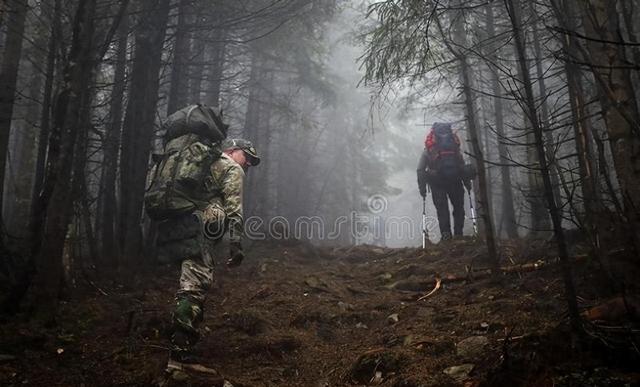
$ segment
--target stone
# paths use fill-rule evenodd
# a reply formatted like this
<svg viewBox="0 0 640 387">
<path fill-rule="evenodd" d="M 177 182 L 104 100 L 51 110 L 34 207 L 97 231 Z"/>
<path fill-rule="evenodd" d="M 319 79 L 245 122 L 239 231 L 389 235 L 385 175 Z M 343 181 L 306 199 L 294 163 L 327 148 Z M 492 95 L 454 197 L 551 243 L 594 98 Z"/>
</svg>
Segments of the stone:
<svg viewBox="0 0 640 387">
<path fill-rule="evenodd" d="M 456 350 L 458 355 L 466 359 L 482 357 L 484 353 L 484 349 L 489 343 L 488 339 L 484 336 L 473 336 L 460 341 L 456 346 Z"/>
<path fill-rule="evenodd" d="M 324 285 L 317 277 L 313 276 L 310 276 L 305 279 L 305 284 L 310 287 L 316 289 L 320 288 Z"/>
<path fill-rule="evenodd" d="M 443 372 L 445 374 L 457 381 L 462 381 L 468 378 L 469 375 L 473 370 L 475 366 L 472 364 L 461 364 L 463 365 L 454 366 L 446 368 Z"/>
<path fill-rule="evenodd" d="M 352 311 L 355 309 L 354 305 L 340 301 L 338 302 L 338 306 L 342 312 L 345 312 Z"/>
<path fill-rule="evenodd" d="M 374 377 L 370 380 L 369 384 L 372 385 L 377 385 L 382 384 L 383 380 L 384 381 L 382 372 L 378 371 L 376 371 Z"/>
<path fill-rule="evenodd" d="M 391 273 L 386 272 L 381 274 L 376 277 L 382 284 L 387 283 L 392 280 L 393 276 Z"/>
</svg>

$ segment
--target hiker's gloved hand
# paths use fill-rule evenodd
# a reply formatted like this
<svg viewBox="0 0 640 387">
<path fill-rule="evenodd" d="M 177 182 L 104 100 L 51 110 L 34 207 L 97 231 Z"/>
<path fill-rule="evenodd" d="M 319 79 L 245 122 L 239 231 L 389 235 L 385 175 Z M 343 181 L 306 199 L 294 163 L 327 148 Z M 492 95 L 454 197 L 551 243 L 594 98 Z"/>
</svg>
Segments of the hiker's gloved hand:
<svg viewBox="0 0 640 387">
<path fill-rule="evenodd" d="M 238 242 L 233 242 L 230 246 L 230 257 L 227 261 L 227 266 L 231 268 L 239 266 L 242 262 L 244 258 L 244 255 L 241 244 Z"/>
<path fill-rule="evenodd" d="M 417 181 L 420 195 L 424 198 L 425 196 L 426 198 L 426 187 L 427 181 L 426 176 L 426 172 L 424 169 L 420 168 L 417 171 Z"/>
</svg>

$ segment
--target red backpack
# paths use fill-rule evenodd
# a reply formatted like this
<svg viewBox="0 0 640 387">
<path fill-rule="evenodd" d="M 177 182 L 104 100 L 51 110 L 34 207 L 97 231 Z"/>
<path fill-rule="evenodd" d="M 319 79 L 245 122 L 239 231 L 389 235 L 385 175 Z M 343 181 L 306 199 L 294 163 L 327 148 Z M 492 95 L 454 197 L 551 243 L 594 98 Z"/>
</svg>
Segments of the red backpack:
<svg viewBox="0 0 640 387">
<path fill-rule="evenodd" d="M 425 146 L 429 155 L 429 169 L 435 172 L 435 176 L 442 178 L 460 178 L 462 175 L 464 162 L 462 157 L 461 150 L 460 141 L 458 137 L 453 131 L 450 123 L 435 123 L 432 128 L 425 141 Z"/>
</svg>

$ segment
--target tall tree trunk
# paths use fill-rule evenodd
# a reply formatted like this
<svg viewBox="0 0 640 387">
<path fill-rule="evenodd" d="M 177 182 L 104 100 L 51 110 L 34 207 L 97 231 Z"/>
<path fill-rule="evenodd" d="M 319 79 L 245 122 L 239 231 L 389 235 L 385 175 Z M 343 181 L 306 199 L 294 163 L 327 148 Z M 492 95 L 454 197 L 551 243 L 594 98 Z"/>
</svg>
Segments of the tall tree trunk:
<svg viewBox="0 0 640 387">
<path fill-rule="evenodd" d="M 189 84 L 188 80 L 189 76 L 188 72 L 190 59 L 190 47 L 191 41 L 190 37 L 191 19 L 190 15 L 191 11 L 190 4 L 192 0 L 180 0 L 178 7 L 178 23 L 176 29 L 170 85 L 169 97 L 167 109 L 168 115 L 187 105 L 188 90 Z"/>
<path fill-rule="evenodd" d="M 575 37 L 569 34 L 564 34 L 561 42 L 566 56 L 564 64 L 573 120 L 574 135 L 580 172 L 581 186 L 585 210 L 583 222 L 586 229 L 593 242 L 597 244 L 597 215 L 602 208 L 598 197 L 597 174 L 594 165 L 594 157 L 590 139 L 592 131 L 590 119 L 587 111 L 582 84 L 582 71 L 576 63 L 579 53 Z M 570 0 L 552 1 L 552 8 L 560 24 L 570 31 L 574 31 L 578 28 L 575 18 L 576 10 Z"/>
<path fill-rule="evenodd" d="M 610 171 L 607 165 L 607 160 L 605 146 L 604 142 L 597 131 L 592 131 L 591 134 L 596 144 L 596 148 L 598 156 L 598 161 L 600 165 L 599 171 L 604 179 L 610 199 L 613 204 L 617 214 L 621 217 L 625 217 L 623 206 L 619 199 L 612 180 Z"/>
<path fill-rule="evenodd" d="M 518 236 L 514 204 L 513 193 L 510 170 L 508 165 L 510 162 L 507 147 L 505 141 L 506 137 L 505 133 L 503 100 L 503 93 L 497 70 L 494 66 L 491 66 L 491 83 L 494 105 L 496 131 L 498 138 L 498 150 L 500 162 L 501 184 L 501 193 L 502 215 L 506 233 L 509 238 L 517 238 Z M 493 8 L 493 3 L 487 4 L 487 27 L 490 38 L 496 37 Z M 497 64 L 497 50 L 490 48 L 490 61 Z"/>
<path fill-rule="evenodd" d="M 255 48 L 252 54 L 251 67 L 248 84 L 249 90 L 249 97 L 246 111 L 243 136 L 248 139 L 255 141 L 258 136 L 263 124 L 262 115 L 262 99 L 261 80 L 264 79 L 264 73 L 262 69 L 263 64 L 263 60 L 259 52 Z M 252 177 L 247 183 L 249 188 L 245 191 L 245 210 L 249 213 L 255 213 L 257 204 L 256 195 L 257 181 Z"/>
<path fill-rule="evenodd" d="M 45 170 L 47 161 L 47 152 L 49 144 L 53 87 L 55 75 L 55 69 L 57 56 L 56 52 L 58 47 L 59 39 L 59 32 L 61 28 L 61 0 L 54 0 L 54 8 L 53 15 L 50 16 L 51 24 L 47 53 L 46 69 L 44 90 L 42 106 L 40 117 L 40 131 L 37 144 L 38 149 L 35 167 L 29 222 L 30 246 L 36 246 L 40 243 L 42 226 L 44 222 L 44 213 L 46 204 L 41 198 L 44 181 Z"/>
<path fill-rule="evenodd" d="M 204 40 L 200 38 L 194 37 L 193 42 L 192 54 L 193 60 L 189 67 L 189 99 L 189 103 L 200 103 L 201 99 L 203 76 L 205 64 L 204 66 L 206 45 Z"/>
<path fill-rule="evenodd" d="M 4 22 L 5 22 L 5 16 L 7 7 L 7 3 L 6 1 L 2 1 L 0 4 L 0 30 L 4 30 L 4 28 L 1 28 L 2 27 Z M 1 32 L 0 34 L 0 42 L 2 42 L 4 37 L 4 36 Z"/>
<path fill-rule="evenodd" d="M 32 306 L 35 318 L 45 322 L 53 321 L 57 310 L 58 296 L 63 275 L 63 265 L 62 258 L 65 241 L 71 216 L 74 180 L 83 176 L 74 176 L 74 168 L 73 164 L 76 145 L 82 136 L 80 127 L 82 112 L 90 103 L 91 92 L 87 86 L 90 82 L 95 64 L 92 42 L 94 31 L 95 0 L 79 2 L 74 22 L 73 39 L 65 71 L 65 87 L 58 96 L 52 136 L 50 141 L 47 177 L 43 192 L 46 205 L 46 216 L 44 224 L 42 242 L 36 250 L 35 262 L 37 270 L 32 286 Z"/>
<path fill-rule="evenodd" d="M 72 184 L 73 218 L 71 222 L 73 230 L 74 237 L 71 243 L 73 251 L 72 255 L 73 259 L 69 266 L 70 276 L 77 271 L 79 265 L 83 265 L 83 244 L 85 237 L 88 244 L 90 255 L 88 258 L 94 263 L 97 258 L 97 251 L 90 218 L 88 181 L 89 177 L 87 173 L 87 161 L 89 158 L 87 151 L 90 139 L 89 134 L 92 125 L 91 118 L 91 105 L 88 103 L 82 105 L 79 113 L 78 124 L 78 133 L 74 153 L 74 159 L 72 163 L 74 170 L 72 173 Z M 93 101 L 94 95 L 92 93 L 86 100 Z M 96 83 L 93 77 L 90 80 L 90 84 Z"/>
<path fill-rule="evenodd" d="M 86 178 L 82 185 L 78 205 L 80 206 L 82 215 L 82 225 L 83 223 L 86 237 L 86 241 L 89 249 L 89 253 L 90 263 L 95 263 L 99 256 L 98 246 L 95 232 L 93 228 L 93 223 L 91 219 L 91 213 L 89 193 L 87 187 Z"/>
<path fill-rule="evenodd" d="M 252 53 L 251 68 L 249 76 L 249 80 L 247 84 L 249 88 L 249 95 L 245 119 L 243 135 L 246 137 L 254 137 L 256 133 L 259 122 L 260 110 L 260 81 L 262 73 L 260 68 L 262 65 L 258 52 Z"/>
<path fill-rule="evenodd" d="M 135 47 L 129 97 L 124 120 L 120 166 L 120 229 L 121 259 L 133 263 L 139 261 L 142 245 L 142 234 L 141 223 L 145 185 L 155 121 L 163 46 L 171 0 L 140 0 L 138 4 L 139 18 L 135 39 Z"/>
<path fill-rule="evenodd" d="M 212 44 L 209 70 L 206 77 L 208 81 L 208 85 L 205 91 L 205 97 L 204 99 L 206 104 L 212 106 L 220 106 L 220 95 L 224 66 L 226 49 L 226 45 L 224 41 L 226 38 L 226 34 L 218 28 L 216 38 L 217 40 Z"/>
<path fill-rule="evenodd" d="M 106 264 L 117 264 L 117 258 L 119 254 L 118 243 L 115 236 L 117 222 L 118 206 L 116 198 L 118 162 L 119 151 L 121 143 L 123 110 L 123 100 L 126 84 L 127 49 L 128 35 L 128 16 L 125 15 L 118 28 L 115 68 L 113 81 L 114 85 L 111 95 L 109 119 L 104 148 L 103 176 L 101 180 L 102 190 L 101 210 L 100 211 L 102 224 L 100 229 L 101 233 L 102 250 L 101 252 L 102 262 Z"/>
<path fill-rule="evenodd" d="M 463 56 L 459 58 L 461 66 L 463 89 L 463 93 L 465 97 L 465 102 L 470 139 L 474 150 L 474 156 L 478 173 L 478 194 L 477 198 L 479 215 L 483 222 L 485 227 L 485 240 L 487 244 L 488 251 L 492 266 L 497 270 L 498 262 L 497 248 L 494 233 L 493 221 L 489 205 L 488 188 L 485 162 L 480 141 L 478 137 L 478 132 L 475 109 L 471 84 L 470 67 L 465 57 Z"/>
<path fill-rule="evenodd" d="M 471 70 L 466 53 L 462 51 L 467 45 L 467 39 L 466 32 L 464 28 L 464 21 L 462 12 L 454 15 L 454 40 L 457 48 L 447 42 L 448 48 L 458 61 L 460 68 L 460 73 L 466 110 L 466 117 L 470 141 L 472 146 L 478 174 L 478 191 L 476 194 L 479 205 L 478 208 L 479 215 L 485 226 L 485 240 L 487 245 L 489 260 L 495 275 L 498 273 L 498 257 L 492 217 L 489 207 L 488 188 L 485 161 L 480 140 L 478 133 L 476 113 L 471 77 Z M 441 31 L 442 29 L 440 20 L 436 20 Z"/>
<path fill-rule="evenodd" d="M 624 48 L 621 44 L 610 43 L 619 41 L 618 34 L 620 27 L 616 7 L 611 5 L 611 1 L 598 0 L 579 1 L 583 9 L 583 16 L 586 33 L 590 38 L 586 44 L 590 55 L 584 55 L 584 59 L 593 64 L 592 71 L 601 94 L 602 112 L 607 129 L 612 154 L 627 218 L 630 226 L 627 228 L 636 251 L 640 253 L 640 123 L 634 89 L 624 55 Z"/>
<path fill-rule="evenodd" d="M 555 153 L 552 151 L 555 147 L 555 141 L 552 133 L 550 129 L 550 117 L 547 102 L 547 92 L 542 63 L 543 58 L 538 31 L 538 22 L 534 4 L 529 4 L 531 14 L 535 21 L 532 27 L 532 35 L 534 46 L 534 53 L 536 72 L 540 102 L 541 120 L 544 130 L 548 162 L 549 164 L 554 195 L 557 203 L 561 203 L 560 184 L 560 167 L 557 163 Z"/>
<path fill-rule="evenodd" d="M 270 91 L 274 89 L 274 71 L 264 70 L 259 80 L 263 83 L 260 99 L 259 125 L 254 133 L 252 137 L 248 138 L 263 155 L 267 159 L 272 159 L 268 156 L 271 143 L 271 126 L 272 108 L 264 102 L 270 100 Z M 251 215 L 259 216 L 265 219 L 269 216 L 268 212 L 272 205 L 272 198 L 269 191 L 269 185 L 270 163 L 265 163 L 260 166 L 260 173 L 254 174 L 249 173 L 249 179 L 250 189 L 248 193 L 252 198 L 253 205 Z M 264 192 L 264 197 L 259 196 L 261 192 Z"/>
<path fill-rule="evenodd" d="M 8 12 L 7 31 L 4 50 L 2 56 L 2 64 L 0 68 L 0 209 L 2 208 L 4 192 L 5 173 L 11 125 L 14 106 L 16 86 L 20 62 L 27 9 L 27 0 L 7 0 Z M 4 246 L 4 241 L 3 216 L 0 211 L 0 248 Z"/>
<path fill-rule="evenodd" d="M 526 172 L 528 180 L 528 188 L 525 196 L 530 206 L 531 226 L 530 234 L 535 237 L 542 232 L 550 229 L 548 212 L 545 207 L 544 190 L 544 183 L 540 171 L 541 161 L 535 148 L 526 144 L 527 163 L 529 167 Z M 520 90 L 520 85 L 523 85 L 525 79 L 530 79 L 530 72 L 526 50 L 522 53 L 525 63 L 517 65 L 518 77 L 518 90 Z M 528 114 L 524 114 L 524 129 L 526 132 L 526 143 L 531 144 L 535 142 L 535 135 L 532 128 L 533 124 L 532 119 Z M 518 59 L 521 53 L 517 52 L 518 48 L 514 46 L 515 55 Z M 524 29 L 521 36 L 524 42 L 526 40 L 526 32 Z M 516 91 L 513 97 L 518 98 L 522 93 Z M 526 47 L 525 43 L 522 44 Z"/>
<path fill-rule="evenodd" d="M 42 238 L 42 232 L 44 225 L 46 206 L 46 202 L 42 191 L 45 171 L 46 154 L 49 144 L 49 130 L 51 117 L 51 107 L 56 55 L 57 40 L 56 35 L 60 29 L 60 0 L 55 0 L 53 14 L 49 16 L 51 27 L 48 46 L 44 90 L 40 120 L 40 131 L 38 141 L 38 147 L 31 198 L 31 203 L 29 219 L 29 243 L 31 249 L 28 253 L 29 257 L 25 270 L 22 271 L 9 292 L 2 302 L 0 310 L 12 314 L 18 311 L 20 303 L 32 282 L 35 271 L 35 256 L 38 251 Z"/>
<path fill-rule="evenodd" d="M 575 287 L 564 234 L 561 224 L 561 215 L 556 204 L 544 147 L 543 131 L 538 121 L 535 101 L 530 77 L 526 63 L 526 56 L 520 12 L 520 4 L 515 4 L 515 0 L 505 0 L 514 33 L 517 58 L 520 66 L 525 94 L 525 111 L 532 125 L 537 153 L 540 164 L 540 170 L 545 189 L 544 193 L 552 222 L 561 265 L 572 328 L 577 333 L 581 331 L 580 320 L 577 305 Z"/>
<path fill-rule="evenodd" d="M 212 3 L 195 2 L 193 6 L 193 22 L 191 38 L 192 43 L 191 52 L 191 58 L 189 65 L 189 102 L 210 104 L 203 95 L 209 93 L 209 88 L 206 80 L 210 75 L 208 70 L 213 64 L 208 57 L 211 50 L 217 43 L 211 41 L 221 17 L 222 8 L 217 0 Z M 201 31 L 206 27 L 207 31 Z M 216 11 L 210 12 L 211 8 Z M 211 106 L 218 106 L 217 103 Z M 202 15 L 211 15 L 209 16 L 200 16 Z"/>
<path fill-rule="evenodd" d="M 27 105 L 20 114 L 26 126 L 19 129 L 16 137 L 21 138 L 21 146 L 12 153 L 18 158 L 15 183 L 16 197 L 12 201 L 16 210 L 6 215 L 13 219 L 6 223 L 12 225 L 10 229 L 11 235 L 17 235 L 21 238 L 25 238 L 26 246 L 31 246 L 29 231 L 30 213 L 34 199 L 33 195 L 34 185 L 34 171 L 38 162 L 39 152 L 39 136 L 42 123 L 41 115 L 43 106 L 50 104 L 53 73 L 53 62 L 49 68 L 49 53 L 55 58 L 55 52 L 49 50 L 51 37 L 55 14 L 55 5 L 53 0 L 46 0 L 41 2 L 36 11 L 38 22 L 27 24 L 26 29 L 36 29 L 37 33 L 33 46 L 28 46 L 23 49 L 23 55 L 27 60 L 24 67 L 30 69 L 30 73 L 25 75 L 22 79 L 28 79 L 29 96 L 27 100 Z M 47 116 L 46 125 L 50 124 L 50 117 Z M 10 203 L 5 200 L 5 206 Z M 40 64 L 46 64 L 43 68 Z M 46 138 L 44 144 L 46 148 Z"/>
<path fill-rule="evenodd" d="M 494 180 L 491 162 L 492 162 L 492 150 L 493 148 L 491 131 L 485 129 L 483 140 L 483 151 L 484 157 L 488 164 L 486 168 L 488 187 L 488 206 L 489 210 L 492 215 L 492 219 L 496 218 L 495 214 L 496 214 L 494 207 L 494 189 L 493 191 Z M 480 128 L 487 128 L 488 119 L 487 115 L 490 108 L 490 102 L 482 96 L 480 99 L 482 123 L 484 124 L 477 126 Z M 480 76 L 484 78 L 485 76 L 484 71 L 482 71 Z"/>
<path fill-rule="evenodd" d="M 633 62 L 636 64 L 640 63 L 640 48 L 638 47 L 639 39 L 637 35 L 636 28 L 636 17 L 638 16 L 637 9 L 638 4 L 637 0 L 620 0 L 621 8 L 621 15 L 625 23 L 626 30 L 629 42 L 633 43 L 633 46 L 629 48 L 631 50 L 631 54 L 633 58 Z"/>
</svg>

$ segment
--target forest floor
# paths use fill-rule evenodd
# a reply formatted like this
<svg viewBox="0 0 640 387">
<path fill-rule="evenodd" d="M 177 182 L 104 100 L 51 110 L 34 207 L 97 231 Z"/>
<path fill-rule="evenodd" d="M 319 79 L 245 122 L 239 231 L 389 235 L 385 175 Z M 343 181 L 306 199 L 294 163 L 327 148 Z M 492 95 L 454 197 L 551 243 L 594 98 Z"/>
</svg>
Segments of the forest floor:
<svg viewBox="0 0 640 387">
<path fill-rule="evenodd" d="M 492 278 L 483 269 L 486 252 L 481 243 L 469 238 L 431 246 L 425 251 L 416 248 L 392 249 L 364 246 L 326 250 L 299 243 L 253 245 L 243 266 L 232 270 L 217 266 L 217 281 L 207 300 L 201 340 L 196 350 L 206 366 L 217 369 L 230 386 L 310 386 L 374 385 L 400 387 L 437 386 L 640 386 L 640 357 L 633 344 L 639 342 L 638 325 L 615 309 L 615 301 L 593 322 L 584 322 L 589 334 L 580 347 L 569 329 L 560 267 L 555 261 L 554 248 L 543 241 L 517 241 L 501 245 L 502 265 L 527 265 L 518 270 Z M 55 328 L 34 328 L 14 319 L 0 323 L 0 386 L 41 386 L 154 385 L 161 379 L 168 356 L 166 335 L 179 269 L 165 266 L 140 275 L 132 283 L 136 286 L 122 286 L 114 275 L 93 273 L 92 281 L 79 280 L 61 306 L 60 320 Z M 611 288 L 598 264 L 584 257 L 574 264 L 581 311 L 607 300 L 602 290 Z M 626 292 L 638 294 L 637 274 L 626 264 L 619 279 L 632 286 Z M 192 385 L 222 385 L 222 381 L 195 379 Z M 426 298 L 418 299 L 434 290 L 438 277 L 443 284 Z M 624 262 L 624 256 L 611 262 Z"/>
</svg>

